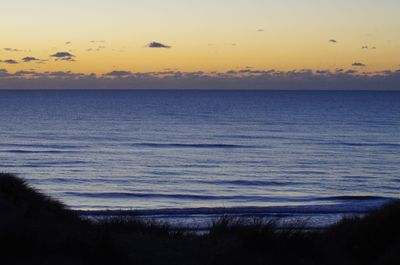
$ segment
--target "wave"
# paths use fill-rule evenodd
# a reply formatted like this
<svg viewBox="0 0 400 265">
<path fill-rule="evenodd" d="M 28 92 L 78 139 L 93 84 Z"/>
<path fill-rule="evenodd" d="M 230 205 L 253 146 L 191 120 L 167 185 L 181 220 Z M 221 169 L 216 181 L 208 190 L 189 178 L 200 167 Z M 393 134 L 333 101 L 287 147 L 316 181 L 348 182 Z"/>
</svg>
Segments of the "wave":
<svg viewBox="0 0 400 265">
<path fill-rule="evenodd" d="M 69 151 L 63 150 L 65 151 L 57 150 L 0 150 L 0 153 L 6 153 L 23 154 L 51 154 L 68 153 L 78 153 L 74 151 Z"/>
<path fill-rule="evenodd" d="M 343 145 L 359 147 L 392 147 L 400 147 L 400 144 L 392 143 L 340 143 Z"/>
<path fill-rule="evenodd" d="M 89 163 L 85 161 L 81 161 L 75 160 L 77 161 L 66 161 L 42 162 L 29 163 L 20 165 L 17 167 L 26 168 L 39 168 L 43 167 L 60 166 L 70 166 L 86 164 Z"/>
<path fill-rule="evenodd" d="M 131 198 L 162 199 L 182 200 L 199 201 L 212 201 L 216 202 L 220 201 L 224 202 L 228 201 L 235 202 L 261 202 L 268 203 L 275 202 L 273 203 L 298 202 L 310 202 L 315 199 L 311 197 L 280 197 L 274 196 L 252 195 L 212 195 L 190 194 L 179 194 L 157 193 L 123 192 L 101 192 L 97 193 L 79 192 L 65 192 L 64 195 L 71 196 L 91 198 L 104 199 L 126 199 Z"/>
<path fill-rule="evenodd" d="M 61 149 L 75 149 L 86 148 L 90 146 L 84 145 L 69 145 L 51 144 L 23 144 L 15 143 L 11 144 L 7 143 L 8 144 L 3 143 L 1 145 L 0 143 L 0 147 L 14 147 L 33 148 L 42 148 Z"/>
<path fill-rule="evenodd" d="M 384 204 L 390 201 L 395 201 L 395 199 L 387 199 L 384 201 L 378 201 L 373 204 L 344 204 L 322 205 L 281 206 L 273 206 L 259 207 L 255 206 L 243 207 L 213 207 L 191 208 L 175 208 L 153 209 L 147 209 L 125 210 L 118 209 L 98 210 L 74 210 L 79 214 L 85 216 L 171 216 L 169 217 L 178 216 L 211 215 L 221 216 L 226 214 L 233 215 L 264 216 L 262 215 L 279 217 L 303 215 L 334 214 L 362 214 L 368 211 L 379 208 Z"/>
<path fill-rule="evenodd" d="M 285 137 L 269 136 L 265 136 L 247 135 L 215 135 L 215 137 L 225 139 L 229 138 L 232 139 L 285 139 Z"/>
<path fill-rule="evenodd" d="M 282 174 L 295 175 L 325 175 L 330 174 L 324 171 L 308 170 L 282 170 L 281 172 Z"/>
<path fill-rule="evenodd" d="M 172 144 L 154 143 L 134 143 L 136 144 L 131 144 L 130 146 L 135 147 L 139 147 L 160 148 L 198 148 L 213 149 L 224 148 L 228 149 L 239 148 L 255 148 L 255 146 L 251 146 L 232 144 L 182 144 L 176 143 Z"/>
<path fill-rule="evenodd" d="M 188 194 L 177 194 L 155 193 L 143 193 L 117 192 L 95 193 L 90 193 L 70 192 L 66 192 L 63 194 L 70 196 L 86 197 L 95 198 L 108 198 L 112 199 L 121 198 L 167 198 L 176 199 L 199 200 L 253 200 L 251 201 L 258 200 L 272 200 L 270 201 L 280 200 L 280 198 L 269 197 L 261 196 L 216 196 L 210 195 Z"/>
<path fill-rule="evenodd" d="M 280 197 L 274 196 L 252 195 L 220 195 L 222 196 L 214 195 L 188 194 L 150 193 L 130 192 L 103 192 L 99 193 L 77 192 L 65 192 L 64 195 L 71 196 L 91 198 L 112 199 L 142 198 L 157 199 L 189 200 L 198 201 L 200 200 L 205 201 L 231 201 L 262 202 L 268 203 L 273 202 L 298 202 L 302 203 L 319 202 L 327 202 L 333 203 L 337 201 L 356 201 L 360 202 L 365 201 L 384 201 L 389 200 L 392 198 L 376 196 L 339 196 L 317 197 L 308 196 L 302 197 Z"/>
<path fill-rule="evenodd" d="M 396 143 L 375 143 L 357 142 L 339 142 L 334 141 L 330 142 L 316 142 L 317 144 L 322 145 L 331 145 L 336 146 L 341 145 L 355 147 L 400 147 L 400 144 Z"/>
<path fill-rule="evenodd" d="M 383 200 L 387 200 L 391 198 L 380 196 L 332 196 L 330 197 L 326 197 L 318 199 L 321 200 L 325 200 L 342 201 L 370 201 Z"/>
<path fill-rule="evenodd" d="M 195 182 L 203 184 L 220 185 L 227 185 L 248 186 L 287 186 L 300 185 L 304 183 L 299 182 L 288 182 L 272 181 L 268 181 L 248 180 L 225 180 L 205 181 L 200 180 Z"/>
</svg>

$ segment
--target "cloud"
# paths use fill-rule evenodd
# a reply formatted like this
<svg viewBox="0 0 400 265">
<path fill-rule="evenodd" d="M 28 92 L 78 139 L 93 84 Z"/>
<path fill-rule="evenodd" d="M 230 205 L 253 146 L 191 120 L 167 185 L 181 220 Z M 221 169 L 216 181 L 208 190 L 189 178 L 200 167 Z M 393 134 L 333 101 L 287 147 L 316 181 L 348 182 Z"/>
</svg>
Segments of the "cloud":
<svg viewBox="0 0 400 265">
<path fill-rule="evenodd" d="M 50 56 L 53 57 L 61 58 L 70 57 L 75 57 L 74 55 L 68 52 L 58 52 Z"/>
<path fill-rule="evenodd" d="M 333 44 L 337 43 L 337 40 L 333 39 L 332 39 L 329 40 L 330 43 L 335 43 Z"/>
<path fill-rule="evenodd" d="M 359 72 L 356 70 L 347 70 L 343 72 L 347 74 L 350 75 L 356 74 Z"/>
<path fill-rule="evenodd" d="M 32 70 L 33 71 L 24 70 L 20 70 L 22 71 L 18 71 L 13 75 L 18 75 L 20 76 L 32 74 L 36 74 L 38 73 Z"/>
<path fill-rule="evenodd" d="M 168 49 L 172 47 L 168 45 L 167 45 L 157 42 L 152 42 L 148 44 L 147 47 L 152 48 L 164 48 Z"/>
<path fill-rule="evenodd" d="M 225 73 L 232 74 L 241 74 L 256 75 L 269 74 L 271 70 L 265 71 L 267 70 L 256 70 L 250 69 L 246 67 L 247 68 L 237 71 L 231 70 Z"/>
<path fill-rule="evenodd" d="M 25 57 L 21 60 L 26 63 L 34 61 L 40 61 L 40 60 L 34 57 L 31 57 L 27 56 L 29 57 Z"/>
<path fill-rule="evenodd" d="M 356 62 L 352 64 L 352 66 L 357 67 L 365 67 L 366 65 L 362 63 L 358 62 Z"/>
<path fill-rule="evenodd" d="M 111 71 L 113 72 L 106 73 L 102 76 L 107 77 L 114 77 L 112 78 L 119 77 L 127 77 L 132 75 L 132 73 L 128 71 Z"/>
<path fill-rule="evenodd" d="M 76 79 L 81 77 L 85 77 L 87 75 L 80 73 L 74 73 L 70 71 L 58 71 L 56 72 L 45 72 L 44 75 L 45 76 L 49 78 L 58 79 Z"/>
<path fill-rule="evenodd" d="M 0 78 L 8 77 L 9 75 L 8 71 L 5 69 L 0 69 Z"/>
<path fill-rule="evenodd" d="M 22 52 L 22 50 L 11 48 L 3 48 L 4 51 L 13 52 Z"/>
<path fill-rule="evenodd" d="M 102 45 L 99 46 L 95 48 L 90 48 L 86 49 L 86 52 L 96 52 L 94 51 L 98 52 L 107 48 L 106 46 Z M 113 50 L 114 52 L 114 49 Z"/>
<path fill-rule="evenodd" d="M 365 72 L 361 73 L 353 69 L 337 69 L 333 71 L 321 69 L 304 69 L 285 71 L 270 69 L 259 69 L 255 70 L 243 68 L 242 70 L 232 70 L 224 72 L 206 72 L 200 71 L 192 72 L 176 71 L 172 70 L 156 72 L 133 72 L 121 70 L 117 70 L 98 76 L 91 74 L 77 73 L 69 71 L 63 72 L 38 72 L 31 70 L 12 73 L 0 68 L 0 89 L 80 89 L 84 88 L 103 89 L 211 89 L 225 90 L 232 89 L 244 90 L 248 89 L 267 90 L 382 90 L 400 90 L 400 70 L 394 71 Z"/>
<path fill-rule="evenodd" d="M 8 60 L 0 60 L 0 62 L 7 64 L 17 64 L 19 63 L 15 60 L 11 59 L 6 59 Z"/>
<path fill-rule="evenodd" d="M 67 61 L 75 61 L 74 58 L 76 56 L 68 52 L 58 52 L 49 56 L 52 57 L 56 58 L 57 62 L 58 60 Z"/>
<path fill-rule="evenodd" d="M 366 45 L 361 47 L 363 48 L 362 49 L 372 50 L 376 50 L 377 48 L 374 46 L 370 47 Z"/>
</svg>

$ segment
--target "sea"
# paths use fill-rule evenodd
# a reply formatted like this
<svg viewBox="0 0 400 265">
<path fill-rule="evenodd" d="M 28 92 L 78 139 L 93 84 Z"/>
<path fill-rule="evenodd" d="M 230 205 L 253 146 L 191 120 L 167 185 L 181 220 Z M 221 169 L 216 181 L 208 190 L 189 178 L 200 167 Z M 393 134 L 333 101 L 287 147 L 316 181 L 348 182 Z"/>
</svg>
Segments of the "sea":
<svg viewBox="0 0 400 265">
<path fill-rule="evenodd" d="M 189 226 L 194 224 L 198 227 L 221 215 L 252 216 L 292 221 L 302 220 L 316 228 L 337 222 L 342 216 L 358 215 L 381 206 L 391 200 L 400 199 L 400 92 L 386 91 L 194 91 L 140 91 L 88 90 L 22 91 L 0 90 L 0 171 L 12 173 L 24 178 L 32 186 L 65 204 L 83 216 L 109 216 L 132 215 L 158 219 Z"/>
</svg>

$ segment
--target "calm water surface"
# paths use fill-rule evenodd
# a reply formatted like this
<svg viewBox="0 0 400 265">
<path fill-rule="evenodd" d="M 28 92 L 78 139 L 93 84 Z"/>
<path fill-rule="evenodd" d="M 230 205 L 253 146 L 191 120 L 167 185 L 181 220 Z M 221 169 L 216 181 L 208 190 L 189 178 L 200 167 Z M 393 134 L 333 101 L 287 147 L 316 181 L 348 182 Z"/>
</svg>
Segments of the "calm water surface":
<svg viewBox="0 0 400 265">
<path fill-rule="evenodd" d="M 0 91 L 0 171 L 15 173 L 26 178 L 32 185 L 61 200 L 74 209 L 86 210 L 123 209 L 154 209 L 233 208 L 245 210 L 252 207 L 291 206 L 287 209 L 321 209 L 321 205 L 340 207 L 341 211 L 351 211 L 392 198 L 400 198 L 400 92 L 310 92 L 156 91 Z"/>
</svg>

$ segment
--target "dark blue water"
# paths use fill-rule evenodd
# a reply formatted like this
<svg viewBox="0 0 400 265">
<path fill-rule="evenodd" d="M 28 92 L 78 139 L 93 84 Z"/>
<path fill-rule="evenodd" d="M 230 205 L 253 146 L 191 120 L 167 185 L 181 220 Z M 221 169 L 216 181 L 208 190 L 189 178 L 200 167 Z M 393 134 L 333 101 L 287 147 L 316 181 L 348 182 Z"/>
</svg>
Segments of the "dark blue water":
<svg viewBox="0 0 400 265">
<path fill-rule="evenodd" d="M 309 92 L 153 91 L 0 91 L 0 171 L 16 173 L 26 178 L 32 185 L 61 200 L 74 209 L 86 210 L 123 209 L 181 209 L 191 211 L 200 208 L 235 210 L 260 209 L 304 209 L 311 212 L 315 209 L 330 209 L 334 212 L 340 205 L 341 212 L 356 211 L 367 205 L 375 205 L 389 198 L 400 198 L 400 92 Z"/>
</svg>

